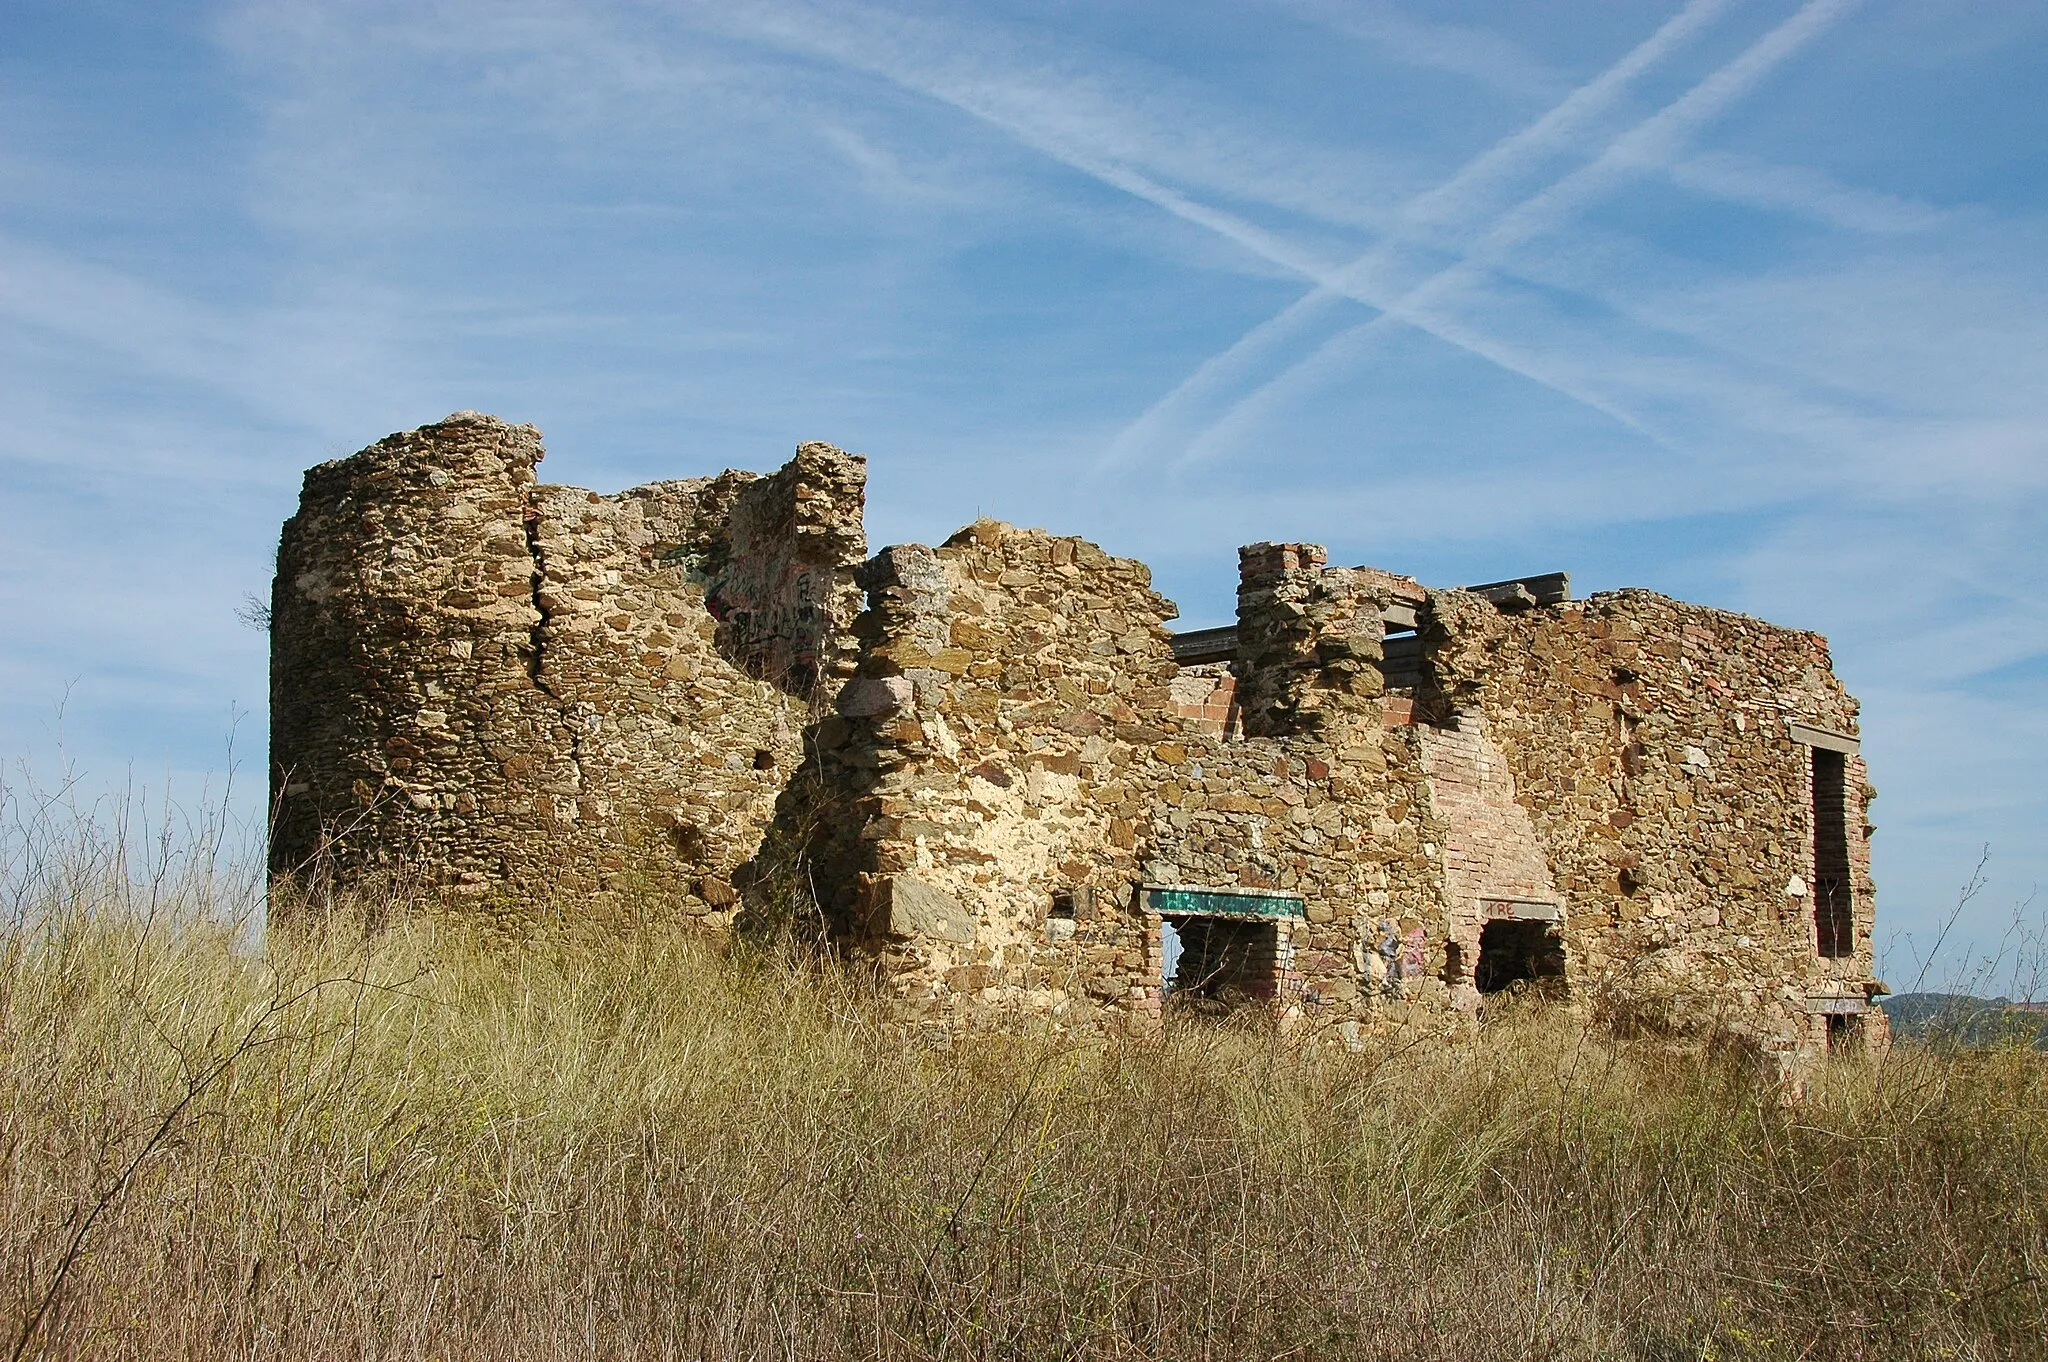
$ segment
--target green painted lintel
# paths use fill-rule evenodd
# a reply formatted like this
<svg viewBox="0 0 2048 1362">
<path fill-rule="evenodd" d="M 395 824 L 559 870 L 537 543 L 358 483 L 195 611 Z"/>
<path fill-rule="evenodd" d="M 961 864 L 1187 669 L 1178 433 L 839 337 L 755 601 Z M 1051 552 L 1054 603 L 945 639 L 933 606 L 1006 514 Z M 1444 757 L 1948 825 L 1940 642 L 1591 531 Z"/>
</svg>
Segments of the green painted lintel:
<svg viewBox="0 0 2048 1362">
<path fill-rule="evenodd" d="M 1223 890 L 1147 886 L 1143 891 L 1143 905 L 1146 911 L 1164 916 L 1207 916 L 1298 920 L 1304 917 L 1304 900 L 1298 896 L 1262 891 L 1234 892 Z"/>
</svg>

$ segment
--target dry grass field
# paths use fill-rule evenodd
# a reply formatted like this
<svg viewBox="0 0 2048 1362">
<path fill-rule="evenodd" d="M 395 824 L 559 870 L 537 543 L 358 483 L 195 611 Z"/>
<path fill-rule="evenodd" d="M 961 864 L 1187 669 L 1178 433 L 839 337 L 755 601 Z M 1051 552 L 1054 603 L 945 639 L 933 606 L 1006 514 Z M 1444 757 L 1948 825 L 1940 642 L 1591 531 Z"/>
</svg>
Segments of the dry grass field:
<svg viewBox="0 0 2048 1362">
<path fill-rule="evenodd" d="M 221 888 L 193 870 L 134 874 L 132 854 L 74 845 L 11 848 L 12 927 L 0 949 L 0 1339 L 15 1358 L 1140 1358 L 1977 1359 L 2048 1355 L 2048 1072 L 2030 1052 L 1897 1049 L 1883 1062 L 1841 1060 L 1793 1107 L 1728 1058 L 1604 1036 L 1532 1006 L 1459 1045 L 1390 1042 L 1362 1053 L 1292 1045 L 1251 1029 L 1186 1026 L 1146 1040 L 988 1039 L 938 1052 L 885 1035 L 857 981 L 775 958 L 727 959 L 674 933 L 492 953 L 414 925 L 261 946 L 217 911 Z"/>
</svg>

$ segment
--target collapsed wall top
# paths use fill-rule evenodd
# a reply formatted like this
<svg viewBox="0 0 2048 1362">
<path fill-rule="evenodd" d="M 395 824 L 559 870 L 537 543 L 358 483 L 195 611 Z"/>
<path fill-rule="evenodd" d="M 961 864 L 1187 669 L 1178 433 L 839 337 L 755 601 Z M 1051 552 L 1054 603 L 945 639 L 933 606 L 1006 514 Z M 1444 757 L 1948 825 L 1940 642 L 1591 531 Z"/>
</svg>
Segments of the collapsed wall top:
<svg viewBox="0 0 2048 1362">
<path fill-rule="evenodd" d="M 743 472 L 650 484 L 610 496 L 536 482 L 543 451 L 539 431 L 466 411 L 308 471 L 299 510 L 284 526 L 272 599 L 272 870 L 305 892 L 373 875 L 415 881 L 464 898 L 511 930 L 562 909 L 600 918 L 631 899 L 703 914 L 731 908 L 730 871 L 752 855 L 817 694 L 850 668 L 855 567 L 863 560 L 864 459 L 821 443 L 807 443 L 769 478 Z"/>
</svg>

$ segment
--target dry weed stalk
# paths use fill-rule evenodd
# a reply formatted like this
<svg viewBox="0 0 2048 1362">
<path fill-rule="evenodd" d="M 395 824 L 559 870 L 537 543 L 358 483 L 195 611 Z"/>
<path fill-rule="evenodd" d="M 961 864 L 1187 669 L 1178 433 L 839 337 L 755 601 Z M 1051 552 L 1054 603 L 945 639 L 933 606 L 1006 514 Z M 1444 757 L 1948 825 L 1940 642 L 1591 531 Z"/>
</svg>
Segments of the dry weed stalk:
<svg viewBox="0 0 2048 1362">
<path fill-rule="evenodd" d="M 16 1357 L 1342 1358 L 1981 1358 L 2038 1356 L 2048 1256 L 2048 1073 L 2030 1052 L 1895 1050 L 1882 1083 L 1871 1064 L 1837 1064 L 1794 1109 L 1711 1049 L 1605 1038 L 1531 1004 L 1453 1047 L 1395 1039 L 1361 1054 L 1297 1046 L 1260 1029 L 1195 1024 L 1150 1039 L 992 1038 L 939 1053 L 897 1040 L 858 983 L 767 951 L 724 957 L 678 931 L 652 927 L 600 950 L 569 940 L 495 953 L 398 915 L 379 933 L 347 921 L 262 946 L 218 874 L 172 858 L 151 888 L 128 853 L 51 817 L 18 819 L 7 868 L 12 927 L 0 956 L 0 1312 Z"/>
</svg>

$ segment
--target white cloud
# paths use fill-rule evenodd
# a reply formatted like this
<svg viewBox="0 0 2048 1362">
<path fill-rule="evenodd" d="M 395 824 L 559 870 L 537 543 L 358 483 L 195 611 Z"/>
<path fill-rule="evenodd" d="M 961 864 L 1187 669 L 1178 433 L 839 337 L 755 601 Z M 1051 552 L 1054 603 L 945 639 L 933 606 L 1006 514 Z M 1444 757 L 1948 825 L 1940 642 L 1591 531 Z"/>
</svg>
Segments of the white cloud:
<svg viewBox="0 0 2048 1362">
<path fill-rule="evenodd" d="M 1729 202 L 1789 213 L 1846 230 L 1885 235 L 1928 232 L 1951 223 L 1958 214 L 1902 197 L 1846 185 L 1819 171 L 1801 167 L 1771 164 L 1729 151 L 1704 151 L 1673 161 L 1665 170 L 1675 184 Z"/>
</svg>

